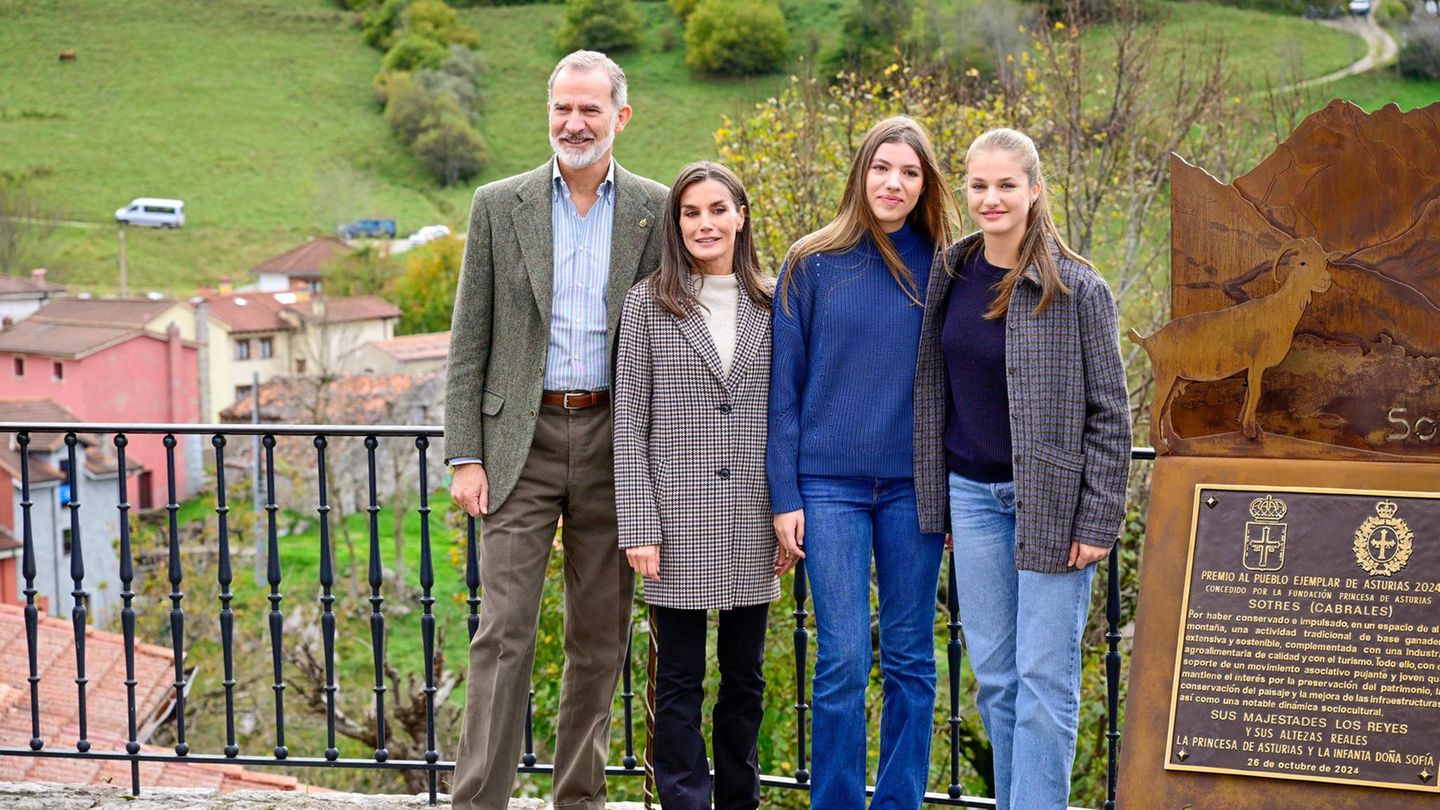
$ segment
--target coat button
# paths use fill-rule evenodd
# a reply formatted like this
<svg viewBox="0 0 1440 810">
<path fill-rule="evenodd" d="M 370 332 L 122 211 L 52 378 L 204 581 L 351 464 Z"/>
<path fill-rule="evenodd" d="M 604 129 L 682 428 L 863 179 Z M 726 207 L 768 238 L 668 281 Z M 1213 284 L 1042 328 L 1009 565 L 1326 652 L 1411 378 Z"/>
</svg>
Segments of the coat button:
<svg viewBox="0 0 1440 810">
<path fill-rule="evenodd" d="M 1018 510 L 1022 508 L 1023 508 L 1023 501 L 1022 501 L 1018 499 L 1016 501 L 1015 508 Z"/>
<path fill-rule="evenodd" d="M 732 407 L 729 403 L 725 403 L 718 406 L 718 411 L 723 414 L 727 415 L 732 412 Z"/>
<path fill-rule="evenodd" d="M 721 468 L 715 473 L 719 478 L 723 480 L 729 480 L 731 473 L 727 468 Z"/>
</svg>

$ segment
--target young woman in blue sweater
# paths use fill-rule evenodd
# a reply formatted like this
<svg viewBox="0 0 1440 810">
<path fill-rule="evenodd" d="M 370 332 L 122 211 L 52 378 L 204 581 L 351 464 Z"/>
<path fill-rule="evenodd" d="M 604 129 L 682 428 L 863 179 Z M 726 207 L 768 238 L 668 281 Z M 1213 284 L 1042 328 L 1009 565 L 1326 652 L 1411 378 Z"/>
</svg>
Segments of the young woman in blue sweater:
<svg viewBox="0 0 1440 810">
<path fill-rule="evenodd" d="M 870 583 L 873 558 L 878 587 L 883 704 L 879 763 L 872 809 L 911 810 L 920 807 L 927 780 L 936 683 L 933 626 L 943 535 L 920 531 L 912 472 L 913 385 L 925 290 L 939 251 L 957 234 L 957 208 L 925 130 L 912 119 L 897 116 L 876 124 L 865 136 L 853 161 L 835 221 L 796 242 L 781 271 L 774 313 L 767 466 L 775 528 L 785 556 L 804 559 L 812 587 L 818 642 L 814 684 L 811 807 L 832 810 L 864 809 L 866 794 L 866 692 L 872 664 Z"/>
</svg>

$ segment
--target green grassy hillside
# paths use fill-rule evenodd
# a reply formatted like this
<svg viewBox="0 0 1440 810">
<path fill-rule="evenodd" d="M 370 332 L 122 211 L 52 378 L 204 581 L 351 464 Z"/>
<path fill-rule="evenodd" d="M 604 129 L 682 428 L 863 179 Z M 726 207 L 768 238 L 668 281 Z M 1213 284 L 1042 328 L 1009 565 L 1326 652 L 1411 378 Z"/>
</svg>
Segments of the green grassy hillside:
<svg viewBox="0 0 1440 810">
<path fill-rule="evenodd" d="M 117 235 L 111 212 L 137 195 L 185 198 L 189 225 L 176 232 L 127 231 L 131 290 L 160 289 L 183 295 L 226 274 L 244 282 L 248 267 L 344 220 L 367 215 L 395 216 L 403 233 L 430 222 L 462 223 L 471 188 L 440 189 L 389 133 L 368 90 L 381 56 L 361 43 L 354 17 L 325 0 L 124 0 L 0 0 L 0 172 L 25 176 L 69 217 L 95 226 L 61 228 L 48 244 L 52 277 L 76 289 L 109 290 L 116 284 Z M 637 3 L 648 24 L 642 47 L 621 57 L 631 79 L 635 116 L 616 149 L 623 163 L 641 173 L 667 181 L 685 161 L 713 154 L 712 134 L 722 118 L 774 93 L 784 76 L 722 81 L 697 79 L 683 66 L 683 31 L 663 1 Z M 564 8 L 541 5 L 466 9 L 461 15 L 480 34 L 488 70 L 483 128 L 495 158 L 481 182 L 532 167 L 547 157 L 542 88 L 557 54 L 552 40 Z M 1298 66 L 1309 76 L 1333 69 L 1354 59 L 1360 40 L 1306 21 L 1191 2 L 1168 4 L 1168 35 L 1194 40 L 1201 31 L 1225 35 L 1230 62 L 1258 87 Z M 840 0 L 785 0 L 797 57 L 835 37 Z M 1388 79 L 1364 79 L 1341 86 L 1374 107 L 1392 93 Z M 1410 107 L 1435 96 L 1433 83 L 1397 89 Z M 75 48 L 79 61 L 60 63 L 57 54 Z"/>
</svg>

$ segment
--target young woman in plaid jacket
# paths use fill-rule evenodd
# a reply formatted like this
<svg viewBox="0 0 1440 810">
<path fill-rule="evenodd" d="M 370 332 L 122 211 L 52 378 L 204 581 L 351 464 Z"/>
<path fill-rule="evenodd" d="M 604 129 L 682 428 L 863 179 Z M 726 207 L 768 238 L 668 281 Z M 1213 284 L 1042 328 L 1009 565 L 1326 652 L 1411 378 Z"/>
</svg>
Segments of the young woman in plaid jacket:
<svg viewBox="0 0 1440 810">
<path fill-rule="evenodd" d="M 931 531 L 950 530 L 961 574 L 957 597 L 969 656 L 978 684 L 977 703 L 993 749 L 997 810 L 1063 810 L 1067 803 L 1077 733 L 1081 638 L 1088 615 L 1093 563 L 1104 557 L 1115 541 L 1123 519 L 1131 437 L 1125 375 L 1119 350 L 1116 306 L 1111 291 L 1092 265 L 1065 245 L 1050 215 L 1036 149 L 1030 138 L 1012 129 L 985 132 L 969 147 L 966 160 L 966 209 L 980 230 L 946 251 L 946 272 L 931 274 L 915 384 L 917 488 L 922 526 Z"/>
<path fill-rule="evenodd" d="M 614 405 L 614 444 L 619 542 L 634 569 L 641 574 L 657 650 L 654 744 L 656 781 L 661 803 L 668 810 L 711 808 L 712 782 L 700 726 L 708 610 L 718 610 L 718 661 L 721 678 L 712 726 L 714 756 L 713 807 L 725 810 L 752 810 L 759 806 L 758 732 L 763 710 L 763 653 L 769 603 L 779 596 L 778 576 L 789 564 L 780 562 L 770 516 L 764 462 L 770 358 L 771 287 L 761 272 L 749 226 L 750 205 L 738 177 L 717 163 L 701 162 L 685 167 L 672 185 L 667 200 L 659 271 L 629 292 L 621 314 Z"/>
</svg>

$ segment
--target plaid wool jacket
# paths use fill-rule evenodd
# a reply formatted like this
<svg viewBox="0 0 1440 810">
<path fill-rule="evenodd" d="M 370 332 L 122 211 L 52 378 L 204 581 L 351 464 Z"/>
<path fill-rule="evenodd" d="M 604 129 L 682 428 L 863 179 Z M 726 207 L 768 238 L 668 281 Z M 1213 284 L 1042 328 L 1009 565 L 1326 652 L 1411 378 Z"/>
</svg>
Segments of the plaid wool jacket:
<svg viewBox="0 0 1440 810">
<path fill-rule="evenodd" d="M 1042 573 L 1066 572 L 1071 541 L 1108 548 L 1114 544 L 1123 521 L 1132 436 L 1124 367 L 1120 354 L 1117 309 L 1111 292 L 1100 274 L 1056 251 L 1054 256 L 1070 295 L 1057 294 L 1043 314 L 1032 314 L 1041 294 L 1034 268 L 1029 268 L 1014 288 L 1006 321 L 1005 353 L 1016 494 L 1017 568 Z M 976 232 L 945 251 L 945 271 L 930 274 L 915 377 L 915 484 L 922 532 L 954 531 L 956 550 L 964 549 L 965 526 L 949 526 L 947 468 L 943 439 L 948 381 L 940 340 L 946 300 L 952 277 L 962 269 L 965 256 L 981 237 Z"/>
<path fill-rule="evenodd" d="M 680 609 L 723 609 L 767 603 L 779 597 L 779 584 L 773 570 L 778 545 L 772 523 L 765 464 L 771 348 L 770 312 L 752 304 L 741 281 L 735 351 L 726 375 L 701 312 L 679 320 L 660 307 L 648 279 L 636 285 L 626 297 L 620 323 L 614 404 L 614 444 L 617 511 L 620 547 L 660 545 L 660 581 L 642 581 L 647 604 Z"/>
</svg>

